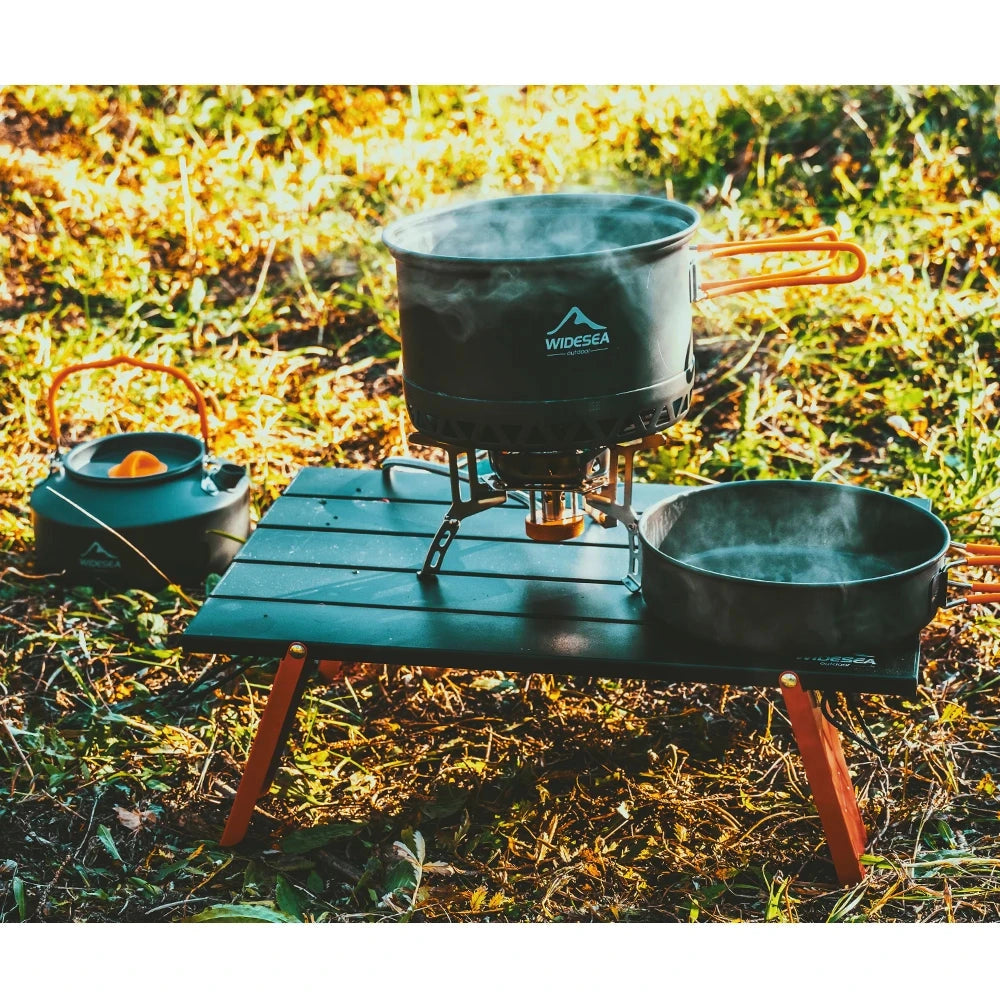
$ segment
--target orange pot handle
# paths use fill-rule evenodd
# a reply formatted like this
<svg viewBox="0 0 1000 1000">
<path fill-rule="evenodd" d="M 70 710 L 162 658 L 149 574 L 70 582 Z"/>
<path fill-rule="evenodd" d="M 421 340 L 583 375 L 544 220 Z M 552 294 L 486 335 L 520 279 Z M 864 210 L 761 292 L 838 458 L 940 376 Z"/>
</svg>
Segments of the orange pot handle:
<svg viewBox="0 0 1000 1000">
<path fill-rule="evenodd" d="M 963 544 L 952 542 L 953 546 L 967 553 L 978 555 L 1000 555 L 1000 545 L 983 543 L 967 543 Z"/>
<path fill-rule="evenodd" d="M 775 272 L 765 272 L 734 279 L 699 282 L 700 298 L 713 298 L 733 293 L 799 285 L 840 284 L 855 281 L 867 272 L 867 260 L 864 251 L 855 243 L 840 240 L 837 231 L 831 227 L 753 240 L 700 244 L 694 247 L 696 251 L 706 253 L 712 260 L 742 255 L 788 252 L 809 252 L 824 253 L 827 258 L 816 263 L 793 269 Z M 841 273 L 817 273 L 833 265 L 841 252 L 851 253 L 857 260 L 853 271 Z"/>
<path fill-rule="evenodd" d="M 175 376 L 189 389 L 195 400 L 198 412 L 202 437 L 205 443 L 206 453 L 209 452 L 209 435 L 206 403 L 201 391 L 188 375 L 175 367 L 142 360 L 125 355 L 119 355 L 112 358 L 75 364 L 64 368 L 55 375 L 48 391 L 47 400 L 50 430 L 58 452 L 61 433 L 60 421 L 56 409 L 56 396 L 59 388 L 68 376 L 83 370 L 107 368 L 122 365 L 127 365 L 151 371 L 157 371 Z"/>
</svg>

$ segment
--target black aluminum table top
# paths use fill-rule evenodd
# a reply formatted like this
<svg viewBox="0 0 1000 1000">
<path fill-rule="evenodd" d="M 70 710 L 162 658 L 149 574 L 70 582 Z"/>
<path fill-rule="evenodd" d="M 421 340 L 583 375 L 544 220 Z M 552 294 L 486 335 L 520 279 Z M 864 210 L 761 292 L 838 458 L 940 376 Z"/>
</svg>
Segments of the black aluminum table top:
<svg viewBox="0 0 1000 1000">
<path fill-rule="evenodd" d="M 512 501 L 466 519 L 450 548 L 437 579 L 422 580 L 415 575 L 450 502 L 449 480 L 428 472 L 397 468 L 390 471 L 311 468 L 303 469 L 268 512 L 182 636 L 185 651 L 282 656 L 290 642 L 303 642 L 314 657 L 336 660 L 594 676 L 774 686 L 781 672 L 793 669 L 807 688 L 910 695 L 916 690 L 919 660 L 918 637 L 897 650 L 847 651 L 839 657 L 768 657 L 709 645 L 680 634 L 656 618 L 639 595 L 631 594 L 620 581 L 627 568 L 626 531 L 621 525 L 607 530 L 592 522 L 578 539 L 553 545 L 531 541 L 524 536 L 524 507 Z M 636 483 L 634 498 L 638 511 L 679 488 Z"/>
</svg>

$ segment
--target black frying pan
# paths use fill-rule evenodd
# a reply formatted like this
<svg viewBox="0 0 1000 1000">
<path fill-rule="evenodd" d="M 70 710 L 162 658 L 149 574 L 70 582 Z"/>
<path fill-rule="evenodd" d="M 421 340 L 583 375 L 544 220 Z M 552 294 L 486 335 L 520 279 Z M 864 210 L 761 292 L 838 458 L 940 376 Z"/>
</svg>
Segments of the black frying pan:
<svg viewBox="0 0 1000 1000">
<path fill-rule="evenodd" d="M 947 601 L 949 531 L 940 518 L 908 500 L 858 487 L 798 480 L 757 480 L 697 489 L 659 502 L 645 512 L 638 525 L 642 550 L 642 590 L 649 608 L 670 624 L 709 641 L 767 653 L 844 654 L 880 649 L 916 635 Z"/>
</svg>

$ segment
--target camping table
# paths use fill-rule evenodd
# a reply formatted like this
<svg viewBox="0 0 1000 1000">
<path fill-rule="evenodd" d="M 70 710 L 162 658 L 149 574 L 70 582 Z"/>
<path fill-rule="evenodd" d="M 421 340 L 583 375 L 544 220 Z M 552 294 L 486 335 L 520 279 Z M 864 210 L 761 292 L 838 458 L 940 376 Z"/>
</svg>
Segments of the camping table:
<svg viewBox="0 0 1000 1000">
<path fill-rule="evenodd" d="M 244 838 L 257 800 L 269 790 L 308 677 L 315 671 L 335 680 L 345 663 L 368 662 L 743 685 L 777 686 L 783 697 L 839 880 L 844 884 L 860 881 L 866 835 L 837 732 L 820 710 L 816 691 L 912 694 L 916 688 L 919 653 L 917 636 L 902 648 L 829 657 L 770 658 L 711 646 L 677 634 L 620 583 L 628 563 L 625 529 L 589 524 L 579 539 L 546 545 L 524 537 L 524 508 L 511 502 L 467 519 L 451 547 L 438 577 L 422 580 L 415 574 L 451 500 L 448 480 L 425 471 L 306 468 L 273 505 L 182 636 L 187 652 L 272 655 L 281 659 L 221 841 L 231 846 Z M 681 488 L 636 483 L 633 501 L 639 510 Z"/>
</svg>

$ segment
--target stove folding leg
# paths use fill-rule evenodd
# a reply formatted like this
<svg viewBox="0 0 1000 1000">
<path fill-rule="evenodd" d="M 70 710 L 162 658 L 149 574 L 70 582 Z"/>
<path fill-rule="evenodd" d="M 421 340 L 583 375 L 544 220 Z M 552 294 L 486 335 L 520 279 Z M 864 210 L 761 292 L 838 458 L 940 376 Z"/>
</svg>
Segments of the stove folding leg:
<svg viewBox="0 0 1000 1000">
<path fill-rule="evenodd" d="M 292 643 L 281 660 L 253 741 L 244 771 L 220 841 L 220 846 L 232 846 L 241 842 L 246 833 L 258 799 L 267 792 L 283 753 L 310 672 L 308 650 L 300 643 Z"/>
<path fill-rule="evenodd" d="M 813 692 L 804 690 L 796 673 L 788 672 L 780 676 L 780 687 L 814 800 L 825 834 L 838 879 L 843 885 L 855 885 L 865 877 L 865 870 L 859 858 L 866 850 L 867 836 L 843 752 L 839 732 L 824 718 Z"/>
</svg>

